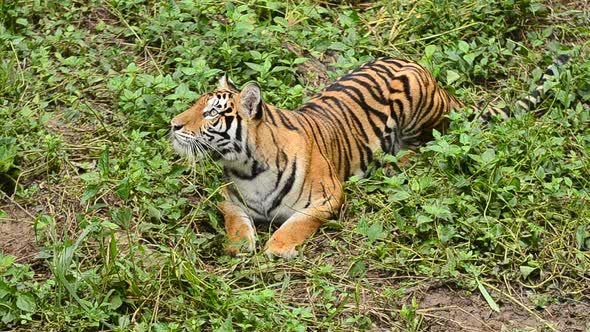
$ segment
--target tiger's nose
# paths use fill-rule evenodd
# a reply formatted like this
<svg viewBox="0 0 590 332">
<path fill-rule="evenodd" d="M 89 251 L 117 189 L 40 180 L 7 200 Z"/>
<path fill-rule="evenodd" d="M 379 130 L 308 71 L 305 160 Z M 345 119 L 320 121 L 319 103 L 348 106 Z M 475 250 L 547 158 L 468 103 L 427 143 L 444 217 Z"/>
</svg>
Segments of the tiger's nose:
<svg viewBox="0 0 590 332">
<path fill-rule="evenodd" d="M 171 126 L 173 131 L 177 131 L 183 128 L 184 126 L 183 124 L 179 124 L 174 122 L 171 122 Z"/>
</svg>

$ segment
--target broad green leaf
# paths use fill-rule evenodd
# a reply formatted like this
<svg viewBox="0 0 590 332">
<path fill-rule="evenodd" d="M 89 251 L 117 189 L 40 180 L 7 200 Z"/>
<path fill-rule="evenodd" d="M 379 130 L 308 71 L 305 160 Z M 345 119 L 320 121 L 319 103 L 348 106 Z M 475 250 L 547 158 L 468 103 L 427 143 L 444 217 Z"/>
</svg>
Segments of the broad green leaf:
<svg viewBox="0 0 590 332">
<path fill-rule="evenodd" d="M 581 250 L 583 248 L 586 236 L 587 236 L 586 231 L 586 227 L 585 225 L 581 225 L 577 227 L 575 236 L 576 240 L 577 248 Z"/>
<path fill-rule="evenodd" d="M 539 166 L 536 171 L 535 173 L 538 179 L 544 179 L 545 177 L 545 171 L 543 167 L 541 166 Z"/>
<path fill-rule="evenodd" d="M 35 312 L 36 308 L 36 303 L 34 297 L 28 294 L 19 294 L 17 298 L 16 305 L 18 308 L 24 311 L 32 313 Z"/>
<path fill-rule="evenodd" d="M 382 222 L 378 221 L 374 221 L 368 229 L 367 232 L 367 236 L 370 242 L 374 242 L 374 241 L 383 237 L 383 226 Z"/>
<path fill-rule="evenodd" d="M 244 62 L 244 64 L 253 70 L 259 73 L 262 72 L 263 72 L 263 67 L 261 65 L 249 62 Z"/>
<path fill-rule="evenodd" d="M 488 163 L 492 161 L 495 157 L 495 150 L 491 149 L 487 149 L 481 156 L 481 159 L 483 163 Z"/>
<path fill-rule="evenodd" d="M 473 63 L 477 55 L 476 53 L 468 53 L 463 56 L 463 58 L 469 65 L 473 65 Z"/>
<path fill-rule="evenodd" d="M 423 207 L 424 211 L 433 216 L 439 218 L 447 220 L 449 220 L 453 217 L 450 211 L 447 207 L 443 206 L 437 206 L 425 204 Z"/>
<path fill-rule="evenodd" d="M 117 208 L 113 209 L 112 214 L 112 218 L 115 223 L 126 229 L 129 227 L 132 216 L 132 211 L 130 208 L 126 207 L 119 207 L 121 208 Z"/>
<path fill-rule="evenodd" d="M 13 291 L 4 281 L 0 280 L 0 300 L 8 294 L 11 294 Z"/>
<path fill-rule="evenodd" d="M 108 178 L 110 172 L 109 163 L 109 148 L 107 145 L 103 151 L 103 152 L 100 157 L 98 162 L 98 166 L 101 174 L 104 178 Z"/>
<path fill-rule="evenodd" d="M 100 224 L 105 228 L 111 230 L 116 230 L 121 228 L 116 224 L 111 222 L 105 221 Z"/>
<path fill-rule="evenodd" d="M 184 74 L 190 76 L 195 75 L 197 72 L 196 68 L 190 67 L 183 67 L 179 70 Z"/>
<path fill-rule="evenodd" d="M 81 173 L 80 177 L 83 181 L 88 182 L 95 182 L 99 180 L 100 178 L 99 174 L 96 172 L 90 172 L 82 174 Z"/>
<path fill-rule="evenodd" d="M 448 243 L 450 239 L 451 239 L 455 236 L 456 232 L 455 228 L 451 225 L 445 225 L 439 224 L 437 228 L 438 235 L 441 242 L 442 243 Z"/>
<path fill-rule="evenodd" d="M 392 201 L 402 201 L 407 199 L 411 197 L 411 196 L 408 192 L 403 190 L 398 190 L 400 191 L 396 191 L 393 195 L 390 195 L 389 200 Z"/>
<path fill-rule="evenodd" d="M 309 58 L 303 57 L 299 57 L 294 60 L 293 59 L 293 64 L 301 64 L 306 62 Z"/>
<path fill-rule="evenodd" d="M 129 198 L 130 192 L 130 187 L 129 178 L 125 177 L 119 184 L 116 189 L 117 194 L 121 199 L 126 200 Z"/>
<path fill-rule="evenodd" d="M 367 272 L 367 268 L 365 262 L 362 260 L 356 260 L 358 261 L 354 262 L 350 269 L 348 273 L 351 277 L 361 277 Z"/>
<path fill-rule="evenodd" d="M 162 214 L 161 211 L 156 208 L 152 206 L 149 206 L 148 208 L 148 212 L 151 218 L 156 219 L 154 220 L 159 220 L 162 218 Z"/>
<path fill-rule="evenodd" d="M 232 332 L 234 331 L 232 321 L 232 316 L 230 315 L 229 314 L 227 318 L 224 322 L 219 328 L 213 330 L 216 332 Z"/>
<path fill-rule="evenodd" d="M 436 50 L 436 46 L 434 45 L 429 45 L 425 47 L 424 54 L 426 58 L 432 58 L 432 57 Z"/>
<path fill-rule="evenodd" d="M 262 54 L 259 52 L 255 50 L 250 50 L 249 52 L 252 56 L 253 58 L 258 60 L 262 59 Z M 275 17 L 274 20 L 276 21 L 277 19 L 281 19 L 283 18 Z"/>
<path fill-rule="evenodd" d="M 467 53 L 469 51 L 470 47 L 470 45 L 466 42 L 462 40 L 461 39 L 458 43 L 458 47 L 463 53 Z"/>
<path fill-rule="evenodd" d="M 456 72 L 452 70 L 447 70 L 447 84 L 451 84 L 456 81 L 460 78 L 460 75 Z"/>
<path fill-rule="evenodd" d="M 122 300 L 120 296 L 121 295 L 115 294 L 110 298 L 110 304 L 111 310 L 115 310 L 121 306 L 122 304 Z"/>
<path fill-rule="evenodd" d="M 11 266 L 16 259 L 16 256 L 7 255 L 9 256 L 3 256 L 0 252 L 0 271 L 1 271 Z"/>
<path fill-rule="evenodd" d="M 98 193 L 99 189 L 100 188 L 96 185 L 91 185 L 87 186 L 86 190 L 82 196 L 80 202 L 80 204 L 84 205 L 92 198 Z"/>
<path fill-rule="evenodd" d="M 328 48 L 332 50 L 341 51 L 343 51 L 350 47 L 347 46 L 347 45 L 341 42 L 333 42 Z"/>
<path fill-rule="evenodd" d="M 430 217 L 426 215 L 422 214 L 418 214 L 416 217 L 416 226 L 420 226 L 420 225 L 429 223 L 433 221 L 434 220 Z"/>
<path fill-rule="evenodd" d="M 528 266 L 520 266 L 520 271 L 524 279 L 528 278 L 528 277 L 536 268 Z"/>
</svg>

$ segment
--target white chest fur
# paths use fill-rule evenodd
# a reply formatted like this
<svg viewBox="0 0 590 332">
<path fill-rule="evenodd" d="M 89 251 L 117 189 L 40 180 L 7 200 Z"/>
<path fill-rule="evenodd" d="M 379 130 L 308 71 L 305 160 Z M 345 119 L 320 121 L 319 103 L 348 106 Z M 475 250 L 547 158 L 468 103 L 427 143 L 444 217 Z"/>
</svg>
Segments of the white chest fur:
<svg viewBox="0 0 590 332">
<path fill-rule="evenodd" d="M 283 222 L 299 208 L 297 205 L 301 190 L 302 181 L 298 181 L 299 176 L 297 166 L 293 164 L 283 170 L 279 170 L 274 167 L 255 161 L 249 161 L 245 163 L 233 163 L 224 165 L 224 174 L 229 185 L 230 200 L 241 206 L 253 220 L 271 222 L 279 224 Z"/>
</svg>

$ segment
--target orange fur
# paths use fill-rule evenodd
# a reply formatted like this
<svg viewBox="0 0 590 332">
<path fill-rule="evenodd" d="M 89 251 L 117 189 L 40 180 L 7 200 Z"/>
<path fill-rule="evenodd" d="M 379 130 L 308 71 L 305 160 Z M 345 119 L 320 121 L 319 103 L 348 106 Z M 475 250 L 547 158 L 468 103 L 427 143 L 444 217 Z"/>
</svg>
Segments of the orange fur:
<svg viewBox="0 0 590 332">
<path fill-rule="evenodd" d="M 281 110 L 263 102 L 260 87 L 250 82 L 239 91 L 225 76 L 220 80 L 219 90 L 201 96 L 193 106 L 173 119 L 172 144 L 179 153 L 198 158 L 209 153 L 224 165 L 224 177 L 230 184 L 224 192 L 224 200 L 218 206 L 224 216 L 227 235 L 229 240 L 228 251 L 233 254 L 244 248 L 249 251 L 254 250 L 256 238 L 254 227 L 255 220 L 280 224 L 266 245 L 265 253 L 289 258 L 296 254 L 296 247 L 316 232 L 320 225 L 340 210 L 343 200 L 342 183 L 351 175 L 364 176 L 376 150 L 394 154 L 403 149 L 413 150 L 432 138 L 433 128 L 443 132 L 448 122 L 445 116 L 450 110 L 464 107 L 463 103 L 443 90 L 425 68 L 414 62 L 396 59 L 384 58 L 367 63 L 345 75 L 294 111 Z M 507 108 L 491 108 L 483 117 L 508 114 Z M 537 91 L 527 101 L 527 105 L 539 100 Z M 401 166 L 408 162 L 408 155 L 400 160 Z"/>
</svg>

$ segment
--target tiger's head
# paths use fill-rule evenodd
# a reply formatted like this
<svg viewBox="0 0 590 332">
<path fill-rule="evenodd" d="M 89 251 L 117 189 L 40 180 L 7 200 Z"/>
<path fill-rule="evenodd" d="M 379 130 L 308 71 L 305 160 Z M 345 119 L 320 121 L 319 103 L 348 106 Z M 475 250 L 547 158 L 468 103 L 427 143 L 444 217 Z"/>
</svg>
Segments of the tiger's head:
<svg viewBox="0 0 590 332">
<path fill-rule="evenodd" d="M 172 119 L 171 126 L 172 145 L 176 152 L 196 161 L 209 153 L 216 159 L 222 159 L 230 161 L 239 160 L 246 157 L 247 149 L 246 145 L 249 126 L 261 118 L 263 105 L 259 86 L 255 83 L 247 83 L 240 92 L 232 81 L 225 75 L 220 79 L 218 90 L 203 95 L 187 110 Z"/>
</svg>

